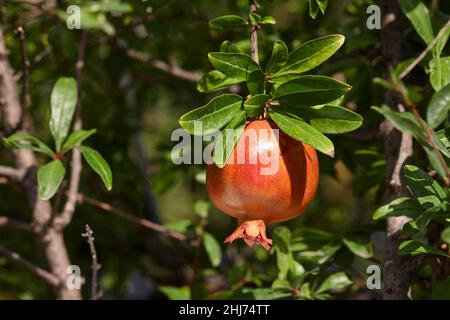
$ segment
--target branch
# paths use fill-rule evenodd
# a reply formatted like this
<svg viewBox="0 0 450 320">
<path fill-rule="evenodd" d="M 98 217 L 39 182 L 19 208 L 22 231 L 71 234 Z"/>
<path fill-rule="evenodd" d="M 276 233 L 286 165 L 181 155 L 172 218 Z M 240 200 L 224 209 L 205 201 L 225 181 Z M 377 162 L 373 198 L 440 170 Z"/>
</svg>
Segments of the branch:
<svg viewBox="0 0 450 320">
<path fill-rule="evenodd" d="M 44 280 L 54 287 L 57 287 L 61 284 L 57 277 L 45 270 L 37 266 L 25 259 L 21 257 L 18 253 L 11 251 L 0 243 L 0 252 L 9 258 L 21 264 L 30 271 Z"/>
<path fill-rule="evenodd" d="M 82 159 L 80 150 L 77 148 L 72 148 L 71 169 L 71 174 L 68 192 L 67 193 L 67 199 L 62 212 L 56 222 L 59 228 L 63 228 L 70 223 L 75 212 L 82 168 Z M 85 50 L 86 49 L 87 35 L 85 31 L 81 31 L 80 41 L 76 66 L 76 78 L 78 94 L 73 130 L 77 131 L 82 129 L 82 121 L 81 114 L 82 106 L 81 102 L 82 80 L 82 74 L 84 66 Z"/>
<path fill-rule="evenodd" d="M 102 291 L 98 289 L 98 271 L 100 270 L 101 266 L 98 262 L 96 249 L 95 247 L 94 240 L 95 240 L 93 232 L 89 225 L 86 224 L 85 229 L 86 227 L 86 233 L 83 233 L 82 236 L 83 237 L 87 238 L 87 242 L 88 242 L 91 254 L 92 263 L 91 268 L 92 268 L 91 291 L 91 300 L 95 300 L 99 299 L 102 295 Z"/>
<path fill-rule="evenodd" d="M 0 176 L 2 176 L 15 181 L 20 181 L 22 174 L 21 176 L 20 171 L 12 167 L 2 166 L 0 166 Z"/>
<path fill-rule="evenodd" d="M 253 60 L 257 63 L 259 63 L 258 42 L 258 36 L 257 31 L 259 28 L 258 24 L 254 24 L 250 19 L 250 32 L 251 40 L 250 55 Z M 257 5 L 256 0 L 249 0 L 249 12 L 250 14 L 256 11 L 257 9 Z"/>
<path fill-rule="evenodd" d="M 128 47 L 127 43 L 122 39 L 117 39 L 116 42 L 118 48 L 127 56 L 132 59 L 137 60 L 146 64 L 154 68 L 178 78 L 189 81 L 193 82 L 197 82 L 200 78 L 198 74 L 183 69 L 175 65 L 169 64 L 163 61 L 151 58 L 148 54 Z"/>
<path fill-rule="evenodd" d="M 15 219 L 8 217 L 4 216 L 0 216 L 0 227 L 9 226 L 27 231 L 32 231 L 32 228 L 30 224 L 26 222 Z"/>
<path fill-rule="evenodd" d="M 449 19 L 446 24 L 442 27 L 436 36 L 433 40 L 419 56 L 401 73 L 399 77 L 399 80 L 401 80 L 413 70 L 425 57 L 442 37 L 450 26 L 450 19 Z"/>
<path fill-rule="evenodd" d="M 81 203 L 85 202 L 92 205 L 97 207 L 107 212 L 113 213 L 124 219 L 136 224 L 152 230 L 163 234 L 169 237 L 171 237 L 180 241 L 186 241 L 187 239 L 186 235 L 172 230 L 161 225 L 152 222 L 146 219 L 140 218 L 123 210 L 114 207 L 107 203 L 96 200 L 88 197 L 82 194 L 78 194 L 78 202 Z"/>
</svg>

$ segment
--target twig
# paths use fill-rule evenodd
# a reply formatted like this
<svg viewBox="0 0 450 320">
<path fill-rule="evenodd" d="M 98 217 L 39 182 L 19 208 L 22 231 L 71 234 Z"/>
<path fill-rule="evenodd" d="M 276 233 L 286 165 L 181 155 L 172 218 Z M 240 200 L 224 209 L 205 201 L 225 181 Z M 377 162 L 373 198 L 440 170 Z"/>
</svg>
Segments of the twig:
<svg viewBox="0 0 450 320">
<path fill-rule="evenodd" d="M 18 181 L 22 178 L 21 177 L 20 171 L 12 167 L 4 166 L 0 166 L 0 176 L 2 176 L 12 180 Z"/>
<path fill-rule="evenodd" d="M 78 148 L 72 148 L 71 169 L 71 175 L 67 195 L 67 199 L 61 214 L 56 220 L 56 224 L 59 228 L 63 228 L 70 223 L 75 212 L 82 168 L 82 162 L 81 153 Z M 82 106 L 81 102 L 82 82 L 82 74 L 84 66 L 85 52 L 87 40 L 87 34 L 85 31 L 81 31 L 78 54 L 75 70 L 78 94 L 73 130 L 77 131 L 82 129 L 82 121 L 81 114 Z"/>
<path fill-rule="evenodd" d="M 118 48 L 122 50 L 128 57 L 139 61 L 144 63 L 154 68 L 169 74 L 175 77 L 193 82 L 197 82 L 200 78 L 198 74 L 185 70 L 175 65 L 172 65 L 160 60 L 151 58 L 148 54 L 128 47 L 127 43 L 122 39 L 117 39 L 116 42 Z"/>
<path fill-rule="evenodd" d="M 27 231 L 32 231 L 32 228 L 30 224 L 26 222 L 22 221 L 12 218 L 4 216 L 0 216 L 0 227 L 9 226 Z"/>
<path fill-rule="evenodd" d="M 420 115 L 414 103 L 412 102 L 398 85 L 395 85 L 396 92 L 400 94 L 404 102 L 405 106 L 414 116 L 418 122 L 421 128 L 426 135 L 426 140 L 430 145 L 432 147 L 444 169 L 446 176 L 444 182 L 448 187 L 450 184 L 450 172 L 446 162 L 442 154 L 435 144 L 433 137 L 433 133 L 431 128 L 427 127 L 424 121 Z"/>
<path fill-rule="evenodd" d="M 17 34 L 19 35 L 21 55 L 22 65 L 22 106 L 26 108 L 30 105 L 29 85 L 29 74 L 30 62 L 28 58 L 26 47 L 26 41 L 25 32 L 22 26 L 19 26 L 16 30 Z"/>
<path fill-rule="evenodd" d="M 136 216 L 125 211 L 114 207 L 107 203 L 90 198 L 82 194 L 78 194 L 78 202 L 81 203 L 85 202 L 92 205 L 97 207 L 107 212 L 113 213 L 131 222 L 144 227 L 163 234 L 183 242 L 187 240 L 187 236 L 181 233 L 177 232 L 158 224 L 152 222 L 146 219 L 136 217 Z"/>
<path fill-rule="evenodd" d="M 400 74 L 399 79 L 400 80 L 401 80 L 413 70 L 425 57 L 432 49 L 436 44 L 439 40 L 445 33 L 450 26 L 450 19 L 449 19 L 446 24 L 442 27 L 436 36 L 433 40 L 417 58 Z"/>
<path fill-rule="evenodd" d="M 86 232 L 81 235 L 86 238 L 89 245 L 91 255 L 92 263 L 91 267 L 92 271 L 91 288 L 91 300 L 96 300 L 102 297 L 102 291 L 98 287 L 98 272 L 102 266 L 98 262 L 97 254 L 94 242 L 95 241 L 94 234 L 90 226 L 86 224 L 85 229 L 86 227 Z"/>
<path fill-rule="evenodd" d="M 1 244 L 0 245 L 0 252 L 9 258 L 20 263 L 21 264 L 30 271 L 44 280 L 54 287 L 57 287 L 61 284 L 57 277 L 45 270 L 39 267 L 34 264 L 23 258 L 17 253 L 10 250 Z"/>
<path fill-rule="evenodd" d="M 256 24 L 250 21 L 250 34 L 251 40 L 250 55 L 253 60 L 257 63 L 259 63 L 258 41 L 258 36 L 257 31 L 259 27 L 258 24 Z M 257 10 L 257 5 L 256 0 L 249 0 L 249 15 Z"/>
</svg>

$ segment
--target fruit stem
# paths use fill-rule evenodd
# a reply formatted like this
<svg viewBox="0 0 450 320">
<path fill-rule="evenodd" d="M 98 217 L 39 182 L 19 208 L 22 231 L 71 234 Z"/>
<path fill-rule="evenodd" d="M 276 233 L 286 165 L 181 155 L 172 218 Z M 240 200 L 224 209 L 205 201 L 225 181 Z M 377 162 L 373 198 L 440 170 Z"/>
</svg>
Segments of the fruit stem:
<svg viewBox="0 0 450 320">
<path fill-rule="evenodd" d="M 248 246 L 252 247 L 256 244 L 261 245 L 266 251 L 270 251 L 270 245 L 272 245 L 272 240 L 266 237 L 266 226 L 263 220 L 248 220 L 241 223 L 238 220 L 238 228 L 229 236 L 225 239 L 224 243 L 230 243 L 238 239 L 243 239 Z"/>
</svg>

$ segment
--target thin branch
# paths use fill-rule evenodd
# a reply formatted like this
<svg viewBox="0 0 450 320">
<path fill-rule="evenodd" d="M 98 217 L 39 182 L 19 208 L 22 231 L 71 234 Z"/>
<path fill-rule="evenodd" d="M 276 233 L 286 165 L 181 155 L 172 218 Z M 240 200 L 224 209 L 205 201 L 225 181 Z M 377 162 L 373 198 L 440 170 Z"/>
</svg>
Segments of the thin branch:
<svg viewBox="0 0 450 320">
<path fill-rule="evenodd" d="M 71 166 L 71 174 L 68 192 L 67 193 L 67 199 L 62 212 L 56 221 L 58 227 L 63 228 L 70 223 L 75 212 L 82 168 L 82 160 L 81 153 L 78 148 L 72 149 Z M 82 74 L 85 63 L 85 52 L 87 40 L 87 35 L 85 31 L 81 31 L 78 54 L 76 65 L 76 78 L 78 94 L 77 105 L 75 113 L 75 118 L 73 128 L 74 132 L 82 129 L 82 121 L 81 114 L 82 106 L 81 102 L 82 82 Z"/>
<path fill-rule="evenodd" d="M 78 202 L 81 203 L 85 202 L 89 204 L 97 207 L 107 212 L 113 213 L 124 219 L 136 224 L 160 233 L 178 240 L 181 241 L 186 241 L 187 237 L 183 234 L 172 230 L 161 225 L 152 222 L 146 219 L 140 218 L 132 214 L 120 209 L 114 207 L 107 203 L 90 198 L 82 194 L 78 194 Z"/>
<path fill-rule="evenodd" d="M 30 224 L 26 222 L 12 218 L 4 216 L 0 216 L 0 227 L 10 226 L 15 228 L 20 229 L 27 231 L 32 231 L 32 228 Z"/>
<path fill-rule="evenodd" d="M 12 180 L 18 181 L 22 178 L 21 177 L 20 171 L 12 167 L 4 166 L 0 166 L 0 176 L 2 176 Z"/>
<path fill-rule="evenodd" d="M 129 58 L 137 60 L 146 64 L 154 68 L 178 78 L 189 81 L 193 82 L 197 82 L 200 78 L 198 74 L 183 69 L 178 66 L 169 64 L 163 61 L 156 59 L 151 58 L 148 54 L 128 47 L 127 43 L 122 39 L 117 39 L 116 42 L 118 48 L 122 50 Z"/>
<path fill-rule="evenodd" d="M 97 300 L 102 297 L 102 292 L 98 287 L 98 272 L 102 266 L 98 262 L 97 254 L 94 242 L 95 241 L 94 234 L 90 226 L 86 224 L 85 229 L 86 227 L 86 233 L 83 233 L 82 236 L 85 237 L 89 245 L 91 255 L 92 263 L 91 267 L 92 271 L 91 288 L 91 300 Z"/>
<path fill-rule="evenodd" d="M 399 77 L 400 81 L 402 79 L 412 71 L 425 57 L 442 37 L 450 26 L 450 19 L 449 19 L 446 24 L 442 27 L 436 36 L 433 40 L 419 56 L 401 73 Z"/>
<path fill-rule="evenodd" d="M 426 126 L 426 124 L 420 115 L 415 105 L 401 89 L 397 84 L 396 88 L 396 92 L 400 94 L 404 102 L 405 106 L 414 116 L 418 122 L 421 128 L 426 135 L 426 139 L 432 148 L 434 152 L 437 156 L 439 160 L 445 171 L 446 177 L 443 182 L 448 186 L 450 185 L 450 172 L 446 162 L 442 154 L 435 144 L 433 137 L 433 133 L 432 129 Z"/>
<path fill-rule="evenodd" d="M 259 29 L 259 25 L 254 23 L 250 21 L 250 34 L 251 40 L 250 55 L 253 60 L 257 63 L 259 63 L 258 41 L 258 37 L 257 30 Z M 249 14 L 254 13 L 257 9 L 257 5 L 256 0 L 249 0 Z"/>
<path fill-rule="evenodd" d="M 30 62 L 28 58 L 26 47 L 26 41 L 25 32 L 22 26 L 19 26 L 16 30 L 17 34 L 19 35 L 21 55 L 22 65 L 22 91 L 21 95 L 22 97 L 22 105 L 24 108 L 28 107 L 30 103 L 29 86 L 29 74 Z"/>
<path fill-rule="evenodd" d="M 44 280 L 54 287 L 57 287 L 61 284 L 57 277 L 45 270 L 39 267 L 34 264 L 23 258 L 17 253 L 10 250 L 1 244 L 0 245 L 0 252 L 9 258 L 21 264 L 30 271 Z"/>
</svg>

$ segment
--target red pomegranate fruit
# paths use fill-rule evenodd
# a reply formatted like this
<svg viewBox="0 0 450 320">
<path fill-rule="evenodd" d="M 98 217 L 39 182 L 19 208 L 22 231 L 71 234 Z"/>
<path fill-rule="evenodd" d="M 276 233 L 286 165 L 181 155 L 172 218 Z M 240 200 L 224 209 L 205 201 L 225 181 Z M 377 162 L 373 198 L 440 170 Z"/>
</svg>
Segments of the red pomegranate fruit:
<svg viewBox="0 0 450 320">
<path fill-rule="evenodd" d="M 309 204 L 315 196 L 317 190 L 319 175 L 318 161 L 316 152 L 311 146 L 295 140 L 284 133 L 272 122 L 265 120 L 255 120 L 247 123 L 243 133 L 224 167 L 220 168 L 214 164 L 208 165 L 206 172 L 206 183 L 208 192 L 212 201 L 221 211 L 237 219 L 238 227 L 232 234 L 225 239 L 225 243 L 230 243 L 237 239 L 242 238 L 250 247 L 257 243 L 269 251 L 272 240 L 266 237 L 266 225 L 272 223 L 286 221 L 298 216 Z"/>
</svg>

